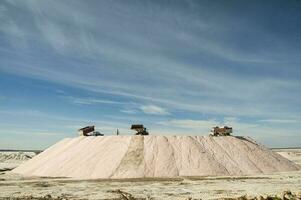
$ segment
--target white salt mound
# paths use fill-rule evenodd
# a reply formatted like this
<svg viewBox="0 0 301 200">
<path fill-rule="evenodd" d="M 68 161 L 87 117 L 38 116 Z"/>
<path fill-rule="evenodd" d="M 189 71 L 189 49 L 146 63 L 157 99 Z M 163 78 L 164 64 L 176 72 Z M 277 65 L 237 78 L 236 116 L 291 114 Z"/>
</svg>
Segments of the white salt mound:
<svg viewBox="0 0 301 200">
<path fill-rule="evenodd" d="M 156 177 L 167 177 L 171 178 L 183 176 L 211 176 L 224 175 L 226 176 L 259 174 L 275 172 L 299 170 L 299 166 L 278 154 L 256 143 L 249 138 L 228 136 L 220 137 L 198 136 L 156 136 L 119 136 L 87 137 L 67 138 L 57 143 L 25 163 L 13 170 L 13 172 L 29 176 L 68 177 L 91 179 L 101 178 L 106 179 L 133 178 Z"/>
<path fill-rule="evenodd" d="M 0 152 L 0 172 L 3 171 L 8 171 L 13 169 L 20 165 L 22 163 L 32 158 L 35 154 L 36 153 L 30 152 Z"/>
</svg>

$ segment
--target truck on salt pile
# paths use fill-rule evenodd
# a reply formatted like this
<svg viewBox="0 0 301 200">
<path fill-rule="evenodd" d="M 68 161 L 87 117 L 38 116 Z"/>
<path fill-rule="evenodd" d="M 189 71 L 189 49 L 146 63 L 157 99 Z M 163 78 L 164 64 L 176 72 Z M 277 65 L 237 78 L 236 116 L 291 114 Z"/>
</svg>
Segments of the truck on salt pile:
<svg viewBox="0 0 301 200">
<path fill-rule="evenodd" d="M 84 127 L 78 130 L 78 134 L 81 136 L 103 136 L 103 134 L 99 133 L 101 132 L 95 131 L 95 126 L 87 126 L 85 127 Z"/>
<path fill-rule="evenodd" d="M 223 127 L 215 126 L 217 127 L 213 127 L 213 129 L 211 131 L 210 136 L 230 136 L 233 131 L 232 127 L 225 126 Z"/>
<path fill-rule="evenodd" d="M 133 124 L 131 127 L 132 130 L 136 130 L 136 135 L 149 135 L 149 134 L 146 128 L 141 124 Z"/>
</svg>

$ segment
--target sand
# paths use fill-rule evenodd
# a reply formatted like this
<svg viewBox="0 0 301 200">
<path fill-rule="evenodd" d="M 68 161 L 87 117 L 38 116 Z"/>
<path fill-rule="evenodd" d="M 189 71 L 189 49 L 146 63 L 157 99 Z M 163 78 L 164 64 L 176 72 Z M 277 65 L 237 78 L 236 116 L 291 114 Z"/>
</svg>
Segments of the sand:
<svg viewBox="0 0 301 200">
<path fill-rule="evenodd" d="M 147 180 L 141 179 L 134 181 L 126 179 L 122 180 L 96 180 L 92 179 L 88 180 L 75 180 L 71 178 L 51 178 L 29 177 L 17 176 L 8 172 L 4 175 L 0 174 L 0 199 L 13 200 L 17 200 L 17 198 L 24 200 L 26 196 L 33 196 L 37 198 L 49 195 L 56 197 L 64 197 L 60 199 L 85 200 L 125 200 L 119 194 L 113 191 L 120 190 L 132 194 L 134 198 L 127 199 L 146 200 L 186 200 L 190 199 L 199 200 L 214 200 L 228 198 L 233 198 L 246 195 L 251 196 L 281 195 L 283 191 L 289 190 L 295 193 L 301 194 L 301 175 L 300 171 L 294 171 L 292 172 L 284 172 L 265 175 L 260 175 L 236 177 L 213 177 L 185 178 L 178 180 L 155 180 L 157 179 Z"/>
<path fill-rule="evenodd" d="M 299 166 L 291 161 L 257 143 L 250 138 L 226 136 L 222 137 L 196 136 L 106 136 L 102 137 L 87 137 L 67 138 L 57 143 L 38 155 L 13 170 L 12 172 L 27 176 L 60 177 L 70 177 L 82 179 L 111 179 L 134 178 L 164 178 L 204 176 L 237 176 L 299 170 Z"/>
</svg>

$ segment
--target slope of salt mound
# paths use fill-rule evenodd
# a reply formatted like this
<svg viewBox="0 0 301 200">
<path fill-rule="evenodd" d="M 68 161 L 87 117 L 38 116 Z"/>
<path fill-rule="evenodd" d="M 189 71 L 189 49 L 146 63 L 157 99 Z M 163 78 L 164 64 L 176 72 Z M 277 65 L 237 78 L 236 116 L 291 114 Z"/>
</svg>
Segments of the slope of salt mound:
<svg viewBox="0 0 301 200">
<path fill-rule="evenodd" d="M 296 164 L 247 138 L 227 136 L 223 137 L 195 136 L 114 136 L 92 137 L 79 137 L 71 139 L 70 138 L 62 140 L 30 160 L 13 170 L 12 172 L 30 176 L 69 177 L 89 179 L 100 178 L 107 179 L 157 177 L 167 177 L 172 178 L 182 176 L 211 176 L 224 175 L 226 176 L 259 174 L 275 172 L 299 170 L 299 168 Z"/>
</svg>

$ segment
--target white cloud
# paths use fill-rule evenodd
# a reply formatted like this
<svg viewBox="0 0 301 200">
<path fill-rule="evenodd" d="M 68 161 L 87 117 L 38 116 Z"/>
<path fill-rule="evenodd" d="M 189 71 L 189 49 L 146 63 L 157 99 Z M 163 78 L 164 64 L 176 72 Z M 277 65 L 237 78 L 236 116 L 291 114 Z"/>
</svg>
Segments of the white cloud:
<svg viewBox="0 0 301 200">
<path fill-rule="evenodd" d="M 4 115 L 21 116 L 39 117 L 43 117 L 48 116 L 48 115 L 44 113 L 37 110 L 14 110 L 16 111 L 8 110 L 0 110 L 0 114 Z"/>
<path fill-rule="evenodd" d="M 37 23 L 37 27 L 41 32 L 42 36 L 44 37 L 46 41 L 48 41 L 51 46 L 59 52 L 62 53 L 67 49 L 69 50 L 71 48 L 70 43 L 70 37 L 68 37 L 58 25 L 47 20 L 42 20 L 44 21 L 37 20 L 36 25 Z"/>
<path fill-rule="evenodd" d="M 170 113 L 164 108 L 154 105 L 143 105 L 145 106 L 141 106 L 140 108 L 145 114 L 160 115 L 169 115 Z"/>
<path fill-rule="evenodd" d="M 57 132 L 52 132 L 45 130 L 40 130 L 29 128 L 24 128 L 24 127 L 21 129 L 17 128 L 5 129 L 1 130 L 0 134 L 1 133 L 7 134 L 22 135 L 26 135 L 43 136 L 63 136 L 67 133 Z"/>
<path fill-rule="evenodd" d="M 129 109 L 125 108 L 127 109 L 123 109 L 119 111 L 127 114 L 136 114 L 138 111 L 134 109 Z"/>
<path fill-rule="evenodd" d="M 177 127 L 181 128 L 192 129 L 198 129 L 202 128 L 209 129 L 207 128 L 211 129 L 214 126 L 220 125 L 220 123 L 215 120 L 198 120 L 186 119 L 183 119 L 179 120 L 173 120 L 161 122 L 159 122 L 159 124 L 164 125 Z"/>
<path fill-rule="evenodd" d="M 162 121 L 157 123 L 160 127 L 155 127 L 155 132 L 157 132 L 161 134 L 163 133 L 170 134 L 174 134 L 195 135 L 208 135 L 213 127 L 221 124 L 220 122 L 214 119 L 204 120 L 184 119 L 180 119 L 176 120 Z"/>
<path fill-rule="evenodd" d="M 88 98 L 71 98 L 72 102 L 76 104 L 92 105 L 93 104 L 126 104 L 123 102 L 113 101 L 104 99 L 100 99 Z"/>
<path fill-rule="evenodd" d="M 259 120 L 260 122 L 273 123 L 277 124 L 281 124 L 285 123 L 283 124 L 299 123 L 299 120 L 293 119 L 262 119 L 264 120 Z"/>
<path fill-rule="evenodd" d="M 0 25 L 0 32 L 4 32 L 6 34 L 10 36 L 10 42 L 14 47 L 19 48 L 23 48 L 27 46 L 27 42 L 23 31 L 21 29 L 16 22 L 10 19 L 6 19 L 7 21 L 3 24 L 5 25 Z M 0 19 L 1 21 L 1 16 Z"/>
</svg>

